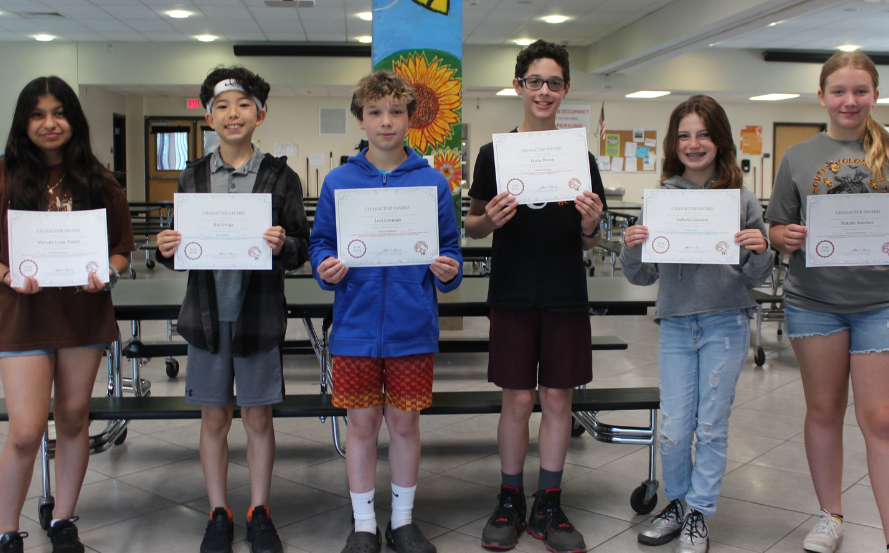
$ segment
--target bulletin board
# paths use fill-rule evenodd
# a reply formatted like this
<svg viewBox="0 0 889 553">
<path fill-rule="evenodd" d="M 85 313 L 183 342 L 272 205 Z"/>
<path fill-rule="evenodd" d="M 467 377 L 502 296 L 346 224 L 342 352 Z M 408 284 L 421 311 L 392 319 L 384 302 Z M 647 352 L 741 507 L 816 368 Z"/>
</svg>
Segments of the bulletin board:
<svg viewBox="0 0 889 553">
<path fill-rule="evenodd" d="M 653 173 L 657 171 L 657 160 L 659 156 L 658 130 L 646 130 L 640 129 L 618 130 L 606 129 L 605 138 L 599 140 L 599 156 L 597 156 L 600 171 Z M 617 160 L 620 160 L 620 168 L 617 167 Z"/>
</svg>

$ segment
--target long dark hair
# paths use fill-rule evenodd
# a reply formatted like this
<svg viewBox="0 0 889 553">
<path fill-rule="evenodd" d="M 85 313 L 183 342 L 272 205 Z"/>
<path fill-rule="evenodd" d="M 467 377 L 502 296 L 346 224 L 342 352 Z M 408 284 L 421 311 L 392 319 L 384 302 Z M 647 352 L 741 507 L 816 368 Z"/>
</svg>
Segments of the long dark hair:
<svg viewBox="0 0 889 553">
<path fill-rule="evenodd" d="M 29 119 L 38 102 L 39 97 L 49 94 L 56 98 L 62 105 L 63 112 L 71 128 L 72 136 L 63 147 L 63 158 L 67 173 L 65 179 L 71 185 L 72 198 L 76 201 L 87 200 L 91 208 L 105 205 L 103 190 L 111 175 L 92 152 L 89 125 L 77 96 L 68 84 L 57 76 L 37 77 L 25 86 L 18 98 L 4 154 L 6 166 L 10 176 L 10 205 L 15 209 L 41 210 L 46 208 L 45 185 L 47 170 L 40 150 L 28 137 Z"/>
<path fill-rule="evenodd" d="M 717 148 L 716 162 L 717 170 L 717 177 L 711 185 L 710 189 L 740 189 L 743 184 L 743 174 L 736 161 L 731 128 L 727 115 L 721 105 L 709 96 L 696 95 L 689 98 L 675 108 L 671 115 L 666 135 L 663 142 L 664 159 L 661 182 L 673 176 L 682 176 L 685 171 L 685 166 L 680 160 L 677 153 L 679 137 L 678 129 L 681 119 L 690 114 L 695 113 L 700 117 L 712 141 Z"/>
</svg>

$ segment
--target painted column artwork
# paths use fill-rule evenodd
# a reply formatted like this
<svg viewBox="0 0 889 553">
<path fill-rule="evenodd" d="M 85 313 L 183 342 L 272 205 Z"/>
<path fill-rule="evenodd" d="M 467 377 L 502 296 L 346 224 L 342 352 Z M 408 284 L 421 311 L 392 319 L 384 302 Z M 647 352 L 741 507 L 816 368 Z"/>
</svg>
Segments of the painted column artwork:
<svg viewBox="0 0 889 553">
<path fill-rule="evenodd" d="M 406 140 L 409 146 L 423 156 L 434 156 L 434 165 L 448 180 L 455 202 L 455 210 L 458 226 L 461 218 L 462 136 L 462 0 L 373 0 L 373 36 L 372 57 L 374 70 L 390 70 L 402 76 L 414 87 L 418 100 L 418 108 L 411 120 Z"/>
</svg>

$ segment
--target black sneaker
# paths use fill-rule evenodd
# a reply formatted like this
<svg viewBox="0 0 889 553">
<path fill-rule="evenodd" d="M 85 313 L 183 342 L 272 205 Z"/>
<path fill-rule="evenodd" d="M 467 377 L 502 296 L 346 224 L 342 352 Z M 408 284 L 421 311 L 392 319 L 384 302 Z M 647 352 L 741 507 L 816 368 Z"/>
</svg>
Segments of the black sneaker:
<svg viewBox="0 0 889 553">
<path fill-rule="evenodd" d="M 0 535 L 0 553 L 23 553 L 23 538 L 29 537 L 27 532 L 19 532 L 13 531 Z"/>
<path fill-rule="evenodd" d="M 269 515 L 267 507 L 263 506 L 257 506 L 253 508 L 251 516 L 247 523 L 247 541 L 251 543 L 252 553 L 283 553 L 283 547 L 274 525 Z"/>
<path fill-rule="evenodd" d="M 491 549 L 506 550 L 514 548 L 518 542 L 520 533 L 524 531 L 526 524 L 526 500 L 522 490 L 511 486 L 501 485 L 501 492 L 498 496 L 499 502 L 493 514 L 484 528 L 481 543 L 482 547 Z"/>
<path fill-rule="evenodd" d="M 545 540 L 545 544 L 548 550 L 554 553 L 581 553 L 587 550 L 583 537 L 568 520 L 561 508 L 560 503 L 561 489 L 556 488 L 543 491 L 539 491 L 534 494 L 535 499 L 532 508 L 528 523 L 528 532 L 537 539 Z"/>
<path fill-rule="evenodd" d="M 200 547 L 200 553 L 232 553 L 232 548 L 234 529 L 234 525 L 227 509 L 222 507 L 215 509 L 212 513 L 206 529 L 204 537 Z"/>
<path fill-rule="evenodd" d="M 85 550 L 78 537 L 78 532 L 77 527 L 73 524 L 78 520 L 78 516 L 62 520 L 52 525 L 47 534 L 52 543 L 52 553 L 83 553 Z"/>
</svg>

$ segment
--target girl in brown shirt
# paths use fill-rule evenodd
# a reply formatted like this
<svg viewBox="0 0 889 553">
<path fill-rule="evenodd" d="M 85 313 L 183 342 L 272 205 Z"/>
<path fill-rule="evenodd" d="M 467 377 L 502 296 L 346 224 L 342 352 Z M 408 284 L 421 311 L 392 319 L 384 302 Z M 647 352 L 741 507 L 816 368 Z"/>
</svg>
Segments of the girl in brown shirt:
<svg viewBox="0 0 889 553">
<path fill-rule="evenodd" d="M 10 424 L 7 439 L 0 455 L 0 553 L 22 552 L 25 533 L 18 533 L 19 519 L 48 417 L 51 396 L 55 387 L 54 413 L 56 436 L 56 518 L 48 533 L 55 551 L 84 552 L 78 537 L 73 514 L 88 463 L 89 449 L 89 401 L 104 347 L 119 337 L 111 301 L 110 287 L 129 266 L 129 253 L 135 249 L 126 195 L 91 151 L 88 123 L 73 89 L 58 77 L 40 77 L 27 84 L 18 99 L 4 155 L 0 160 L 0 366 Z M 107 216 L 111 282 L 107 286 L 93 273 L 84 287 L 41 289 L 35 277 L 27 277 L 22 288 L 11 288 L 9 265 L 8 209 L 43 211 L 66 211 L 105 208 Z"/>
</svg>

